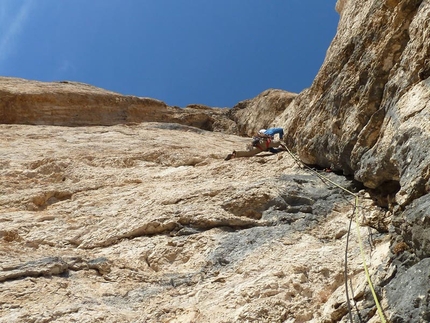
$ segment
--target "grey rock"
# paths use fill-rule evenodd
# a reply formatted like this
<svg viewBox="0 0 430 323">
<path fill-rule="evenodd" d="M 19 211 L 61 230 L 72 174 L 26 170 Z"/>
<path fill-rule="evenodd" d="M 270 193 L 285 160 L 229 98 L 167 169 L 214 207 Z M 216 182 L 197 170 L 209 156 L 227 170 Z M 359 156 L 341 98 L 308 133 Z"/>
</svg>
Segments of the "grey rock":
<svg viewBox="0 0 430 323">
<path fill-rule="evenodd" d="M 13 265 L 3 265 L 0 274 L 0 282 L 25 277 L 34 277 L 43 276 L 60 275 L 64 273 L 68 270 L 68 264 L 58 257 L 47 257 L 39 259 Z"/>
<path fill-rule="evenodd" d="M 397 234 L 401 236 L 402 240 L 410 247 L 412 252 L 420 259 L 422 259 L 430 257 L 430 193 L 424 196 L 415 200 L 406 208 L 404 212 L 398 214 L 394 220 Z"/>
<path fill-rule="evenodd" d="M 423 323 L 430 321 L 430 259 L 428 258 L 422 260 L 410 268 L 405 272 L 397 275 L 386 287 L 386 295 L 388 303 L 388 311 L 390 314 L 390 322 L 398 323 L 417 322 Z"/>
</svg>

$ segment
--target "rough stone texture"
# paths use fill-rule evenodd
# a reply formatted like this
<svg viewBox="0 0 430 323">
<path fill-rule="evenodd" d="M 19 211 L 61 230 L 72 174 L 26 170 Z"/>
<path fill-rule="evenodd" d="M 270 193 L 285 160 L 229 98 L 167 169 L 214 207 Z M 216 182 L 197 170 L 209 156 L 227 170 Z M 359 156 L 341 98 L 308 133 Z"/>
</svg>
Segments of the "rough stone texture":
<svg viewBox="0 0 430 323">
<path fill-rule="evenodd" d="M 46 83 L 0 77 L 0 322 L 293 322 L 348 322 L 348 308 L 345 295 L 344 254 L 354 201 L 330 181 L 337 182 L 355 193 L 361 189 L 358 219 L 372 279 L 386 318 L 391 322 L 428 322 L 430 294 L 428 288 L 430 162 L 429 158 L 430 110 L 430 0 L 338 0 L 336 7 L 341 17 L 337 33 L 313 85 L 297 95 L 281 90 L 268 90 L 253 99 L 241 101 L 231 111 L 194 104 L 182 109 L 167 106 L 159 100 L 126 96 L 74 82 Z M 235 149 L 244 149 L 248 140 L 231 134 L 249 135 L 269 126 L 284 126 L 288 146 L 305 162 L 332 171 L 311 173 L 299 167 L 287 153 L 223 161 L 225 155 Z M 379 322 L 374 301 L 365 279 L 357 235 L 351 234 L 347 256 L 353 321 Z"/>
<path fill-rule="evenodd" d="M 66 81 L 49 83 L 13 78 L 0 77 L 0 123 L 9 124 L 18 124 L 80 126 L 107 125 L 124 124 L 143 122 L 173 122 L 196 127 L 204 129 L 229 132 L 236 124 L 226 117 L 228 110 L 219 108 L 211 108 L 201 105 L 189 105 L 185 109 L 167 106 L 164 102 L 154 99 L 123 95 L 86 84 Z"/>
<path fill-rule="evenodd" d="M 396 312 L 391 318 L 391 322 L 396 323 L 418 322 L 422 323 L 430 321 L 430 300 L 429 296 L 430 290 L 430 260 L 428 257 L 410 268 L 404 273 L 399 274 L 396 279 L 391 282 L 386 288 L 387 297 L 391 305 L 398 310 Z"/>
<path fill-rule="evenodd" d="M 297 95 L 297 94 L 277 89 L 270 89 L 263 92 L 254 98 L 246 100 L 240 102 L 231 109 L 229 116 L 236 124 L 236 129 L 235 133 L 241 135 L 252 136 L 257 133 L 259 129 L 266 129 L 272 127 L 280 127 L 272 121 L 285 110 Z"/>
<path fill-rule="evenodd" d="M 0 300 L 1 322 L 331 322 L 344 320 L 347 312 L 344 288 L 344 256 L 349 218 L 353 209 L 353 199 L 337 187 L 298 166 L 287 152 L 223 161 L 226 153 L 247 144 L 248 139 L 170 123 L 144 123 L 133 125 L 79 127 L 12 125 L 0 125 Z M 354 222 L 348 250 L 348 271 L 358 309 L 367 313 L 365 280 Z M 388 257 L 389 241 L 387 234 L 362 227 L 361 232 L 371 272 L 376 273 Z M 377 207 L 367 193 L 361 196 L 363 211 L 359 217 L 362 225 L 386 217 L 386 211 Z M 354 192 L 361 188 L 359 184 L 339 175 L 319 171 L 329 179 Z M 372 250 L 367 242 L 373 237 Z"/>
<path fill-rule="evenodd" d="M 311 87 L 300 94 L 274 122 L 284 126 L 289 146 L 294 148 L 305 162 L 342 171 L 346 174 L 355 174 L 356 178 L 370 188 L 383 188 L 387 184 L 387 194 L 395 194 L 396 203 L 403 206 L 427 192 L 425 187 L 430 178 L 428 153 L 429 149 L 430 73 L 430 2 L 419 0 L 387 1 L 366 0 L 357 2 L 344 0 L 337 3 L 337 9 L 341 15 L 337 33 L 327 53 L 326 59 Z"/>
<path fill-rule="evenodd" d="M 409 245 L 408 248 L 414 250 L 414 254 L 420 259 L 430 258 L 430 195 L 428 194 L 418 199 L 417 199 L 407 207 L 405 211 L 395 216 L 393 220 L 396 227 L 398 235 L 402 237 L 403 241 L 407 241 Z"/>
</svg>

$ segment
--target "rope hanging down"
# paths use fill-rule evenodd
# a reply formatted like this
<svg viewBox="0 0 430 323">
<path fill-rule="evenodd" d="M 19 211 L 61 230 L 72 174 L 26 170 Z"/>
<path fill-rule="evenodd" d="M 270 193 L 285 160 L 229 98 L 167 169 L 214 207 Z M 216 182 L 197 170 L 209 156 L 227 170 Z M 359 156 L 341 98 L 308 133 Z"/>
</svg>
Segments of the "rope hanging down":
<svg viewBox="0 0 430 323">
<path fill-rule="evenodd" d="M 372 282 L 370 276 L 366 261 L 365 256 L 363 245 L 356 212 L 359 206 L 359 199 L 358 195 L 345 188 L 326 177 L 320 174 L 316 171 L 302 162 L 285 146 L 287 151 L 293 159 L 299 166 L 303 166 L 324 181 L 326 181 L 337 187 L 350 195 L 354 196 L 355 200 L 353 212 L 349 226 L 348 230 L 346 246 L 345 255 L 345 287 L 350 321 L 353 322 L 352 318 L 350 301 L 348 292 L 347 283 L 347 257 L 349 237 L 351 229 L 352 220 L 355 219 L 360 250 L 360 252 L 362 257 L 363 265 L 367 281 L 376 305 L 379 317 L 380 317 L 381 323 L 386 323 L 386 321 Z"/>
</svg>

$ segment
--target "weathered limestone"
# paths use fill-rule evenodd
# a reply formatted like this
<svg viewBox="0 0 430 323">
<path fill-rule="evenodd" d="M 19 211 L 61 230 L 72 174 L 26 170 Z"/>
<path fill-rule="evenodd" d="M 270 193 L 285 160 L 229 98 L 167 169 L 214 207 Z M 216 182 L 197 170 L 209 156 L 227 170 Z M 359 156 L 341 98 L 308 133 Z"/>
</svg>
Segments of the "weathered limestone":
<svg viewBox="0 0 430 323">
<path fill-rule="evenodd" d="M 234 127 L 234 123 L 225 116 L 227 109 L 210 108 L 200 105 L 191 105 L 184 109 L 167 106 L 164 102 L 149 98 L 143 98 L 132 96 L 126 96 L 86 84 L 68 81 L 47 83 L 13 78 L 0 77 L 0 123 L 7 124 L 59 125 L 68 126 L 82 126 L 128 124 L 142 122 L 173 122 L 209 130 L 228 131 Z"/>
<path fill-rule="evenodd" d="M 12 125 L 0 125 L 0 294 L 1 322 L 56 321 L 60 322 L 87 321 L 122 322 L 275 322 L 290 321 L 326 322 L 346 309 L 343 288 L 343 263 L 349 216 L 353 208 L 353 199 L 344 195 L 342 191 L 300 168 L 287 153 L 224 161 L 225 153 L 248 144 L 246 138 L 170 123 L 144 123 L 131 125 L 79 127 Z M 356 289 L 355 299 L 359 306 L 365 301 L 362 268 L 355 229 L 350 238 L 348 273 Z M 371 272 L 375 272 L 388 252 L 388 240 L 375 241 L 377 250 L 367 254 Z M 367 219 L 382 218 L 386 214 L 368 197 L 363 196 Z M 358 190 L 357 183 L 332 173 L 322 174 L 351 190 Z M 370 231 L 362 227 L 361 232 L 365 240 Z"/>
<path fill-rule="evenodd" d="M 428 286 L 430 161 L 430 0 L 365 0 L 361 1 L 339 0 L 335 6 L 340 15 L 339 27 L 322 66 L 311 87 L 298 94 L 269 89 L 255 98 L 239 102 L 231 111 L 194 104 L 180 110 L 153 99 L 126 96 L 74 82 L 46 83 L 0 77 L 0 302 L 1 322 L 47 321 L 164 322 L 346 322 L 348 314 L 345 292 L 344 261 L 348 260 L 347 273 L 351 288 L 354 321 L 379 322 L 373 298 L 366 284 L 357 236 L 351 235 L 346 260 L 345 253 L 350 218 L 355 208 L 360 226 L 371 276 L 386 318 L 394 322 L 428 322 L 430 314 Z M 248 140 L 231 134 L 252 135 L 260 128 L 284 126 L 286 142 L 305 163 L 332 170 L 321 179 L 305 171 L 286 153 L 224 162 L 225 155 L 235 149 L 243 149 Z M 328 178 L 356 193 L 359 191 L 360 207 L 354 208 L 354 198 L 329 183 Z M 352 175 L 348 179 L 334 173 Z"/>
<path fill-rule="evenodd" d="M 355 174 L 356 178 L 370 188 L 386 189 L 387 194 L 395 194 L 395 202 L 403 206 L 427 192 L 425 188 L 430 178 L 428 171 L 429 106 L 430 46 L 430 5 L 429 1 L 412 0 L 404 1 L 368 1 L 338 1 L 337 8 L 341 15 L 337 33 L 327 53 L 326 59 L 311 87 L 298 95 L 275 123 L 282 123 L 287 132 L 286 136 L 289 146 L 294 148 L 305 162 L 342 171 L 346 174 Z"/>
<path fill-rule="evenodd" d="M 285 110 L 297 95 L 298 94 L 276 89 L 271 89 L 263 92 L 256 97 L 252 99 L 245 100 L 240 102 L 232 108 L 228 115 L 236 124 L 237 130 L 234 132 L 241 135 L 253 136 L 262 128 L 266 129 L 272 127 L 280 127 L 272 121 Z"/>
</svg>

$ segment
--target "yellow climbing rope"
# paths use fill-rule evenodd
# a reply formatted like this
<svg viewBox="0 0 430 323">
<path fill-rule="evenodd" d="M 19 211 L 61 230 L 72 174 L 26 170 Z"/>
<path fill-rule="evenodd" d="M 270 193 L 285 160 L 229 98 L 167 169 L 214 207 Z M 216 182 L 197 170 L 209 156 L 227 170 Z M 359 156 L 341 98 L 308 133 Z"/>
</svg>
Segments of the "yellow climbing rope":
<svg viewBox="0 0 430 323">
<path fill-rule="evenodd" d="M 350 195 L 354 196 L 355 200 L 354 211 L 351 217 L 355 218 L 356 225 L 359 244 L 361 254 L 365 273 L 368 284 L 374 299 L 378 314 L 382 323 L 387 323 L 385 318 L 380 304 L 371 280 L 369 272 L 365 258 L 365 255 L 358 222 L 357 220 L 356 211 L 359 206 L 359 199 L 358 195 L 354 193 L 342 186 L 334 182 L 325 176 L 322 175 L 310 167 L 306 165 L 302 162 L 285 146 L 286 150 L 290 155 L 298 164 L 303 166 L 315 174 L 320 178 L 328 182 L 344 191 Z"/>
<path fill-rule="evenodd" d="M 363 262 L 363 265 L 365 272 L 368 284 L 374 299 L 378 312 L 378 314 L 380 318 L 382 323 L 386 323 L 385 317 L 384 317 L 382 309 L 379 302 L 375 291 L 372 283 L 368 269 L 365 258 L 365 254 L 363 249 L 363 245 L 360 232 L 358 223 L 356 218 L 356 223 L 357 233 L 359 241 L 360 250 Z M 355 195 L 355 205 L 357 209 L 359 199 L 357 195 Z"/>
</svg>

